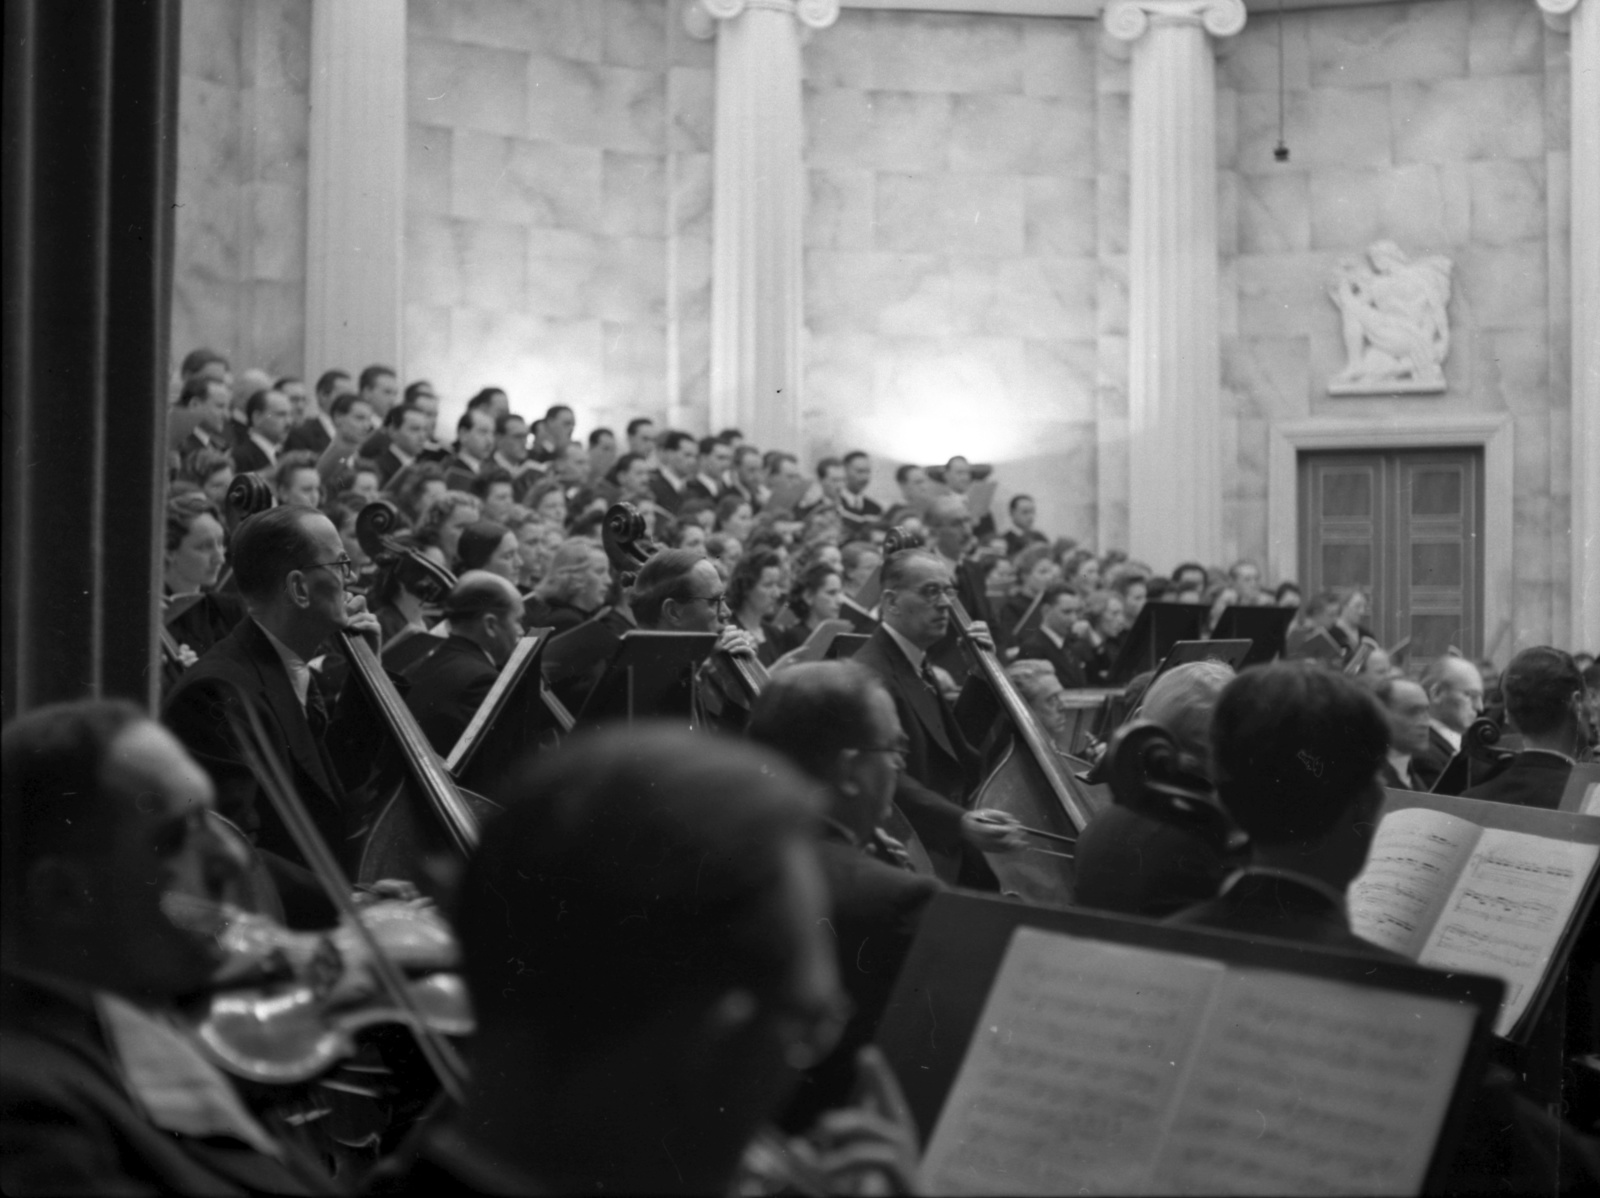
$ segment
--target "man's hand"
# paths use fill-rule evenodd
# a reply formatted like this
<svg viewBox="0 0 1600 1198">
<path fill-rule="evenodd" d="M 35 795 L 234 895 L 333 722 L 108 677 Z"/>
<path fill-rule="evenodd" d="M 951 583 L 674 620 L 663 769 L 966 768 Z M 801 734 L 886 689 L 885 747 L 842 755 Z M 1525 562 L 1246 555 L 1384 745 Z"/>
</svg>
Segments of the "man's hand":
<svg viewBox="0 0 1600 1198">
<path fill-rule="evenodd" d="M 961 821 L 962 835 L 970 845 L 984 852 L 1005 852 L 1014 851 L 1025 846 L 1026 836 L 1016 818 L 1005 812 L 993 809 L 977 809 L 963 813 Z"/>
<path fill-rule="evenodd" d="M 970 633 L 973 639 L 978 646 L 991 654 L 996 653 L 996 645 L 988 625 L 981 621 L 976 621 L 970 624 Z"/>
<path fill-rule="evenodd" d="M 716 648 L 734 655 L 748 658 L 754 660 L 757 654 L 756 644 L 751 634 L 735 625 L 730 624 L 724 627 L 720 633 Z"/>
<path fill-rule="evenodd" d="M 919 1153 L 917 1129 L 901 1089 L 879 1049 L 869 1045 L 856 1054 L 857 1086 L 850 1106 L 825 1113 L 802 1141 L 791 1141 L 791 1150 L 812 1170 L 827 1178 L 829 1194 L 854 1195 L 913 1195 L 921 1193 L 918 1173 Z"/>
<path fill-rule="evenodd" d="M 382 638 L 381 626 L 376 616 L 367 610 L 365 596 L 347 594 L 345 610 L 346 620 L 344 630 L 366 637 L 374 652 L 378 652 L 381 646 Z"/>
</svg>

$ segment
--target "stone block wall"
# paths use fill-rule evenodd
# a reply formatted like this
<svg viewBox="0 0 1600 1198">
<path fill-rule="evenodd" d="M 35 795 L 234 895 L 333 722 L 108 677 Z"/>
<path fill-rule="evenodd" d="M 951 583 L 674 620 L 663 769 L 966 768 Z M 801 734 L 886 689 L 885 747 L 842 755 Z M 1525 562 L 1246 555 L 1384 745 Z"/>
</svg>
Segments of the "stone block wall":
<svg viewBox="0 0 1600 1198">
<path fill-rule="evenodd" d="M 1566 362 L 1566 38 L 1546 31 L 1536 5 L 1515 0 L 1433 0 L 1420 3 L 1292 12 L 1283 18 L 1288 164 L 1271 156 L 1278 134 L 1277 17 L 1255 13 L 1243 32 L 1218 46 L 1219 99 L 1234 107 L 1235 143 L 1220 146 L 1224 256 L 1224 401 L 1236 456 L 1229 463 L 1226 527 L 1236 553 L 1260 559 L 1266 552 L 1267 439 L 1273 422 L 1332 417 L 1382 422 L 1459 413 L 1508 413 L 1515 423 L 1513 625 L 1499 649 L 1536 642 L 1567 626 L 1568 481 L 1562 429 L 1568 428 Z M 1379 237 L 1394 241 L 1410 256 L 1443 254 L 1454 261 L 1445 394 L 1377 398 L 1333 397 L 1325 388 L 1344 363 L 1337 311 L 1323 290 L 1339 260 L 1360 255 Z"/>
<path fill-rule="evenodd" d="M 182 12 L 172 345 L 174 369 L 187 351 L 205 344 L 229 355 L 237 369 L 257 365 L 274 374 L 304 374 L 306 191 L 311 0 L 185 0 Z"/>
<path fill-rule="evenodd" d="M 583 430 L 643 413 L 699 428 L 707 417 L 709 336 L 711 46 L 691 41 L 661 0 L 411 0 L 409 22 L 405 329 L 407 374 L 431 379 L 454 410 L 483 385 L 500 385 L 531 419 L 555 402 L 575 407 Z"/>
</svg>

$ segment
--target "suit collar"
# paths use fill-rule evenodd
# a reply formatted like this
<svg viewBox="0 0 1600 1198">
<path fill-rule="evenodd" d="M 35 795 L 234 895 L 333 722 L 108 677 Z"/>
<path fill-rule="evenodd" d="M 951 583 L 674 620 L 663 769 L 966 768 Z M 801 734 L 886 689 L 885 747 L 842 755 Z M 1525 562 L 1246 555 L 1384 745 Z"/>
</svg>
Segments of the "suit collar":
<svg viewBox="0 0 1600 1198">
<path fill-rule="evenodd" d="M 950 758 L 959 762 L 961 758 L 950 740 L 940 708 L 941 700 L 929 688 L 901 646 L 904 641 L 886 624 L 881 624 L 874 638 L 882 645 L 881 651 L 900 679 L 902 692 L 916 717 L 926 732 Z"/>
<path fill-rule="evenodd" d="M 259 685 L 258 696 L 278 725 L 281 736 L 299 766 L 331 797 L 337 799 L 340 791 L 327 769 L 284 665 L 266 632 L 251 617 L 246 617 L 235 633 L 256 673 Z"/>
</svg>

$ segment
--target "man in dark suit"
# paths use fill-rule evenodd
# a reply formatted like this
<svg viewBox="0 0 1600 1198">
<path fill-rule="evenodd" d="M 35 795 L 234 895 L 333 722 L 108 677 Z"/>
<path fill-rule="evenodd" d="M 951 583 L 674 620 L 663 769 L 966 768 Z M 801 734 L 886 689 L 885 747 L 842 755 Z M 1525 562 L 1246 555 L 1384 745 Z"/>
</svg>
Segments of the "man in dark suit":
<svg viewBox="0 0 1600 1198">
<path fill-rule="evenodd" d="M 265 474 L 275 465 L 289 428 L 290 408 L 288 397 L 273 388 L 252 393 L 244 407 L 249 432 L 234 445 L 232 452 L 236 472 Z"/>
<path fill-rule="evenodd" d="M 1390 745 L 1379 770 L 1384 785 L 1392 789 L 1425 790 L 1425 786 L 1413 767 L 1413 762 L 1428 750 L 1429 742 L 1429 701 L 1420 683 L 1398 676 L 1389 676 L 1373 687 L 1373 694 L 1383 706 L 1390 726 Z"/>
<path fill-rule="evenodd" d="M 850 538 L 864 537 L 883 515 L 883 507 L 866 494 L 872 479 L 872 460 L 864 450 L 854 450 L 844 455 L 845 485 L 839 497 L 839 506 L 847 534 Z"/>
<path fill-rule="evenodd" d="M 476 713 L 522 635 L 522 599 L 514 586 L 502 577 L 482 571 L 464 573 L 445 601 L 444 616 L 450 621 L 451 633 L 434 652 L 409 670 L 406 676 L 410 684 L 405 699 L 424 734 L 441 757 L 447 756 Z"/>
<path fill-rule="evenodd" d="M 973 521 L 964 498 L 958 495 L 944 495 L 932 502 L 922 518 L 928 534 L 928 547 L 950 567 L 960 604 L 971 619 L 989 625 L 999 646 L 1009 645 L 1005 630 L 995 630 L 983 579 L 968 556 L 976 543 L 973 531 Z M 934 663 L 950 674 L 958 686 L 964 683 L 972 667 L 961 647 L 959 636 L 952 622 L 941 640 L 930 650 Z"/>
<path fill-rule="evenodd" d="M 230 393 L 227 383 L 200 374 L 185 383 L 175 403 L 177 408 L 193 408 L 198 410 L 198 423 L 183 439 L 179 446 L 180 457 L 185 461 L 199 449 L 215 449 L 228 454 L 232 447 L 227 435 L 230 413 Z"/>
<path fill-rule="evenodd" d="M 425 447 L 433 421 L 420 407 L 404 402 L 391 410 L 386 420 L 389 433 L 388 443 L 376 460 L 379 476 L 380 486 L 387 486 L 390 479 L 403 468 L 418 460 Z"/>
<path fill-rule="evenodd" d="M 494 419 L 484 407 L 473 409 L 469 408 L 458 421 L 456 451 L 444 464 L 447 487 L 452 490 L 470 492 L 472 483 L 481 475 L 494 450 Z"/>
<path fill-rule="evenodd" d="M 353 390 L 351 375 L 346 371 L 335 369 L 326 371 L 319 377 L 315 386 L 316 408 L 288 434 L 285 443 L 286 450 L 307 450 L 319 457 L 335 439 L 335 428 L 330 414 L 333 403 L 342 394 Z"/>
<path fill-rule="evenodd" d="M 214 937 L 171 917 L 186 907 L 209 909 L 239 867 L 211 830 L 212 784 L 172 735 L 126 701 L 89 701 L 38 708 L 7 727 L 0 748 L 5 835 L 4 959 L 0 982 L 0 1188 L 7 1195 L 123 1193 L 334 1193 L 332 1181 L 275 1139 L 243 1106 L 228 1080 L 180 1032 L 176 1001 L 206 986 L 221 959 Z"/>
<path fill-rule="evenodd" d="M 1375 777 L 1390 747 L 1390 721 L 1369 692 L 1352 679 L 1304 662 L 1273 663 L 1247 672 L 1227 685 L 1218 701 L 1211 724 L 1211 751 L 1220 802 L 1251 841 L 1250 864 L 1227 880 L 1219 897 L 1182 911 L 1171 922 L 1218 928 L 1250 935 L 1302 942 L 1400 961 L 1406 959 L 1361 938 L 1351 931 L 1345 909 L 1345 890 L 1363 868 L 1384 795 Z"/>
<path fill-rule="evenodd" d="M 256 780 L 241 760 L 226 714 L 241 697 L 253 705 L 319 831 L 337 856 L 345 853 L 363 818 L 361 789 L 370 774 L 377 749 L 386 740 L 377 716 L 352 685 L 347 687 L 331 720 L 309 665 L 340 630 L 377 634 L 379 623 L 346 588 L 356 571 L 332 522 L 315 509 L 285 505 L 247 518 L 234 534 L 229 558 L 249 616 L 187 671 L 164 705 L 163 719 L 207 771 L 217 792 L 219 809 L 255 842 L 280 883 L 293 924 L 314 923 L 331 914 L 331 906 L 305 871 L 303 857 L 273 808 L 258 800 Z"/>
<path fill-rule="evenodd" d="M 1037 659 L 1049 662 L 1063 688 L 1074 689 L 1087 686 L 1078 638 L 1082 635 L 1079 625 L 1087 626 L 1083 618 L 1083 599 L 1071 585 L 1061 581 L 1047 585 L 1040 598 L 1041 617 L 1039 626 L 1023 636 L 1018 646 L 1018 659 Z"/>
<path fill-rule="evenodd" d="M 1049 544 L 1049 538 L 1035 528 L 1037 513 L 1036 501 L 1031 495 L 1019 494 L 1010 499 L 1008 510 L 1012 526 L 1004 532 L 1008 555 L 1014 557 L 1032 544 Z"/>
<path fill-rule="evenodd" d="M 883 566 L 882 621 L 876 633 L 851 659 L 877 674 L 888 688 L 907 739 L 906 763 L 894 799 L 933 858 L 936 870 L 944 880 L 995 886 L 992 872 L 974 851 L 1002 851 L 1019 845 L 1014 821 L 994 813 L 968 810 L 970 798 L 981 780 L 981 759 L 957 717 L 940 693 L 932 672 L 931 649 L 950 631 L 949 603 L 956 593 L 949 565 L 936 555 L 923 550 L 905 550 L 890 557 Z M 978 707 L 975 688 L 962 696 L 961 711 L 970 713 Z"/>
<path fill-rule="evenodd" d="M 697 464 L 699 446 L 689 434 L 677 431 L 669 431 L 661 437 L 657 445 L 657 452 L 660 464 L 651 477 L 650 482 L 654 503 L 670 514 L 675 515 L 690 496 L 688 486 Z"/>
<path fill-rule="evenodd" d="M 748 737 L 785 755 L 822 786 L 826 805 L 818 850 L 833 907 L 827 927 L 834 944 L 841 979 L 856 1008 L 836 1050 L 807 1076 L 790 1120 L 803 1128 L 822 1110 L 846 1102 L 853 1084 L 855 1051 L 871 1039 L 929 900 L 942 888 L 930 874 L 916 872 L 884 839 L 879 827 L 891 817 L 897 776 L 908 745 L 889 692 L 875 674 L 852 662 L 823 662 L 793 666 L 775 675 L 755 703 L 747 729 Z"/>
<path fill-rule="evenodd" d="M 715 505 L 727 491 L 726 476 L 732 465 L 734 451 L 732 446 L 717 437 L 704 437 L 697 443 L 697 474 L 686 483 L 684 494 L 686 499 L 698 498 Z"/>
<path fill-rule="evenodd" d="M 1469 797 L 1555 810 L 1558 806 L 1576 760 L 1590 745 L 1584 707 L 1585 692 L 1582 673 L 1572 655 L 1547 645 L 1525 649 L 1514 658 L 1500 680 L 1508 716 L 1524 745 L 1507 769 L 1489 781 L 1464 793 Z"/>
<path fill-rule="evenodd" d="M 1413 760 L 1413 770 L 1425 788 L 1431 789 L 1449 762 L 1460 750 L 1463 734 L 1483 710 L 1484 690 L 1481 674 L 1471 662 L 1459 656 L 1443 656 L 1432 662 L 1421 679 L 1430 703 L 1430 732 L 1428 749 Z"/>
</svg>

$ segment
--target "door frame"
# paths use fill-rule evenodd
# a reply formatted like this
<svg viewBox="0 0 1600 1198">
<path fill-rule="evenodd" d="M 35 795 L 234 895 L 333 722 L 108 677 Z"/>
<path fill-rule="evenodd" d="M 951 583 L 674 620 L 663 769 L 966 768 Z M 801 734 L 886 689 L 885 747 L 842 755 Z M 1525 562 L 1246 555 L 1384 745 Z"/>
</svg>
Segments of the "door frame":
<svg viewBox="0 0 1600 1198">
<path fill-rule="evenodd" d="M 1516 641 L 1513 613 L 1513 512 L 1514 422 L 1509 414 L 1443 414 L 1427 417 L 1386 417 L 1364 420 L 1321 418 L 1270 425 L 1268 476 L 1268 543 L 1267 578 L 1296 579 L 1299 563 L 1298 528 L 1298 464 L 1301 451 L 1373 451 L 1466 448 L 1481 448 L 1483 460 L 1482 566 L 1483 572 L 1482 645 L 1504 659 Z"/>
</svg>

